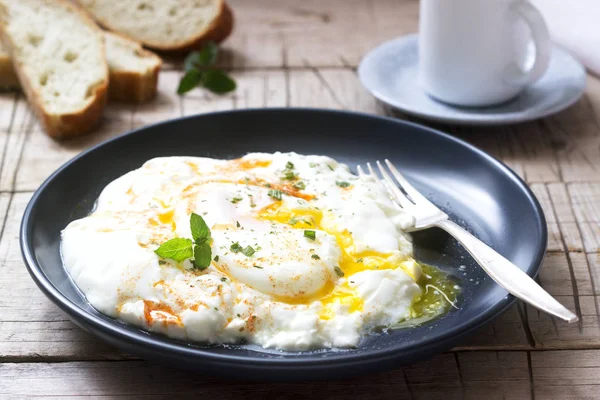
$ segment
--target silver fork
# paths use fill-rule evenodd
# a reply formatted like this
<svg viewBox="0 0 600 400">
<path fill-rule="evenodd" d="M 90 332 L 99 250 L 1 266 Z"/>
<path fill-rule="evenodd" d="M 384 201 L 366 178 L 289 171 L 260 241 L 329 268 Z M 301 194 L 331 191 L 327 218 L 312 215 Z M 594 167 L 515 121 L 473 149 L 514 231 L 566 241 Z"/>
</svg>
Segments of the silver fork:
<svg viewBox="0 0 600 400">
<path fill-rule="evenodd" d="M 377 160 L 377 166 L 383 179 L 380 179 L 370 164 L 367 162 L 368 174 L 358 165 L 358 171 L 361 176 L 371 175 L 381 182 L 393 200 L 407 212 L 413 216 L 414 226 L 408 231 L 416 231 L 436 227 L 443 229 L 461 243 L 464 247 L 490 277 L 502 287 L 515 296 L 537 308 L 571 323 L 578 320 L 578 316 L 563 306 L 518 267 L 454 222 L 450 221 L 448 216 L 417 191 L 400 173 L 387 158 L 385 162 L 390 172 Z"/>
</svg>

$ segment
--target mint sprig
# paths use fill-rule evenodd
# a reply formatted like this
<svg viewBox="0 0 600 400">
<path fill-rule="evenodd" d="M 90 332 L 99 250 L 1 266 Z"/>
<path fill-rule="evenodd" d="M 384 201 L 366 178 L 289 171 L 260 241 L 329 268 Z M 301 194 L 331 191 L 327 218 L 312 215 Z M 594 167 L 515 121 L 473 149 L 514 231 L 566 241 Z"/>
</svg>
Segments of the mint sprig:
<svg viewBox="0 0 600 400">
<path fill-rule="evenodd" d="M 190 216 L 190 227 L 193 239 L 181 238 L 173 238 L 162 244 L 155 252 L 160 258 L 172 259 L 178 262 L 193 258 L 192 262 L 195 268 L 202 270 L 206 269 L 210 265 L 212 258 L 212 253 L 210 245 L 211 235 L 210 230 L 206 223 L 200 215 L 193 213 Z"/>
<path fill-rule="evenodd" d="M 192 240 L 184 238 L 174 238 L 162 244 L 159 248 L 154 252 L 162 258 L 171 259 L 180 262 L 186 259 L 193 257 Z"/>
<path fill-rule="evenodd" d="M 201 50 L 189 53 L 184 62 L 185 75 L 181 78 L 177 91 L 178 94 L 181 95 L 199 86 L 207 89 L 214 93 L 221 94 L 227 93 L 236 89 L 236 83 L 226 72 L 214 67 L 218 54 L 218 47 L 214 42 L 210 41 L 205 44 Z"/>
</svg>

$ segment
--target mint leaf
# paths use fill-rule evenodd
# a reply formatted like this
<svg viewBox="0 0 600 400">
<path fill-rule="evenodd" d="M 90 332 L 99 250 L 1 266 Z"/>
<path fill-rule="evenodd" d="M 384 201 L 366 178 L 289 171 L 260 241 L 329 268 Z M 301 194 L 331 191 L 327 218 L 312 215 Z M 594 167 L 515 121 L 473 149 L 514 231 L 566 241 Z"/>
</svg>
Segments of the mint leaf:
<svg viewBox="0 0 600 400">
<path fill-rule="evenodd" d="M 204 72 L 203 74 L 202 83 L 204 87 L 214 93 L 218 94 L 222 94 L 230 92 L 236 89 L 236 83 L 231 77 L 221 70 L 212 69 Z"/>
<path fill-rule="evenodd" d="M 217 58 L 218 52 L 218 48 L 216 44 L 212 41 L 206 43 L 202 49 L 203 50 L 190 52 L 186 57 L 184 61 L 184 69 L 186 72 L 201 67 L 209 66 L 215 63 Z"/>
<path fill-rule="evenodd" d="M 184 71 L 187 72 L 197 69 L 197 68 L 200 64 L 200 51 L 193 51 L 188 54 L 184 60 Z"/>
<path fill-rule="evenodd" d="M 191 239 L 179 238 L 174 238 L 164 243 L 158 248 L 154 251 L 157 255 L 163 258 L 172 259 L 179 262 L 192 257 L 193 255 L 192 245 L 193 243 Z"/>
<path fill-rule="evenodd" d="M 193 263 L 195 268 L 202 270 L 206 269 L 211 263 L 212 256 L 211 252 L 211 248 L 208 243 L 204 243 L 199 245 L 195 245 L 193 251 L 194 259 Z"/>
<path fill-rule="evenodd" d="M 204 45 L 198 56 L 198 64 L 202 66 L 208 66 L 213 64 L 216 62 L 218 54 L 218 47 L 216 43 L 212 41 L 207 41 Z"/>
<path fill-rule="evenodd" d="M 190 226 L 192 235 L 194 242 L 198 245 L 204 244 L 210 240 L 210 231 L 206 223 L 202 217 L 195 213 L 190 214 Z"/>
<path fill-rule="evenodd" d="M 181 95 L 190 91 L 203 82 L 204 73 L 200 71 L 195 69 L 190 69 L 192 70 L 187 71 L 180 81 L 177 91 L 177 94 Z"/>
</svg>

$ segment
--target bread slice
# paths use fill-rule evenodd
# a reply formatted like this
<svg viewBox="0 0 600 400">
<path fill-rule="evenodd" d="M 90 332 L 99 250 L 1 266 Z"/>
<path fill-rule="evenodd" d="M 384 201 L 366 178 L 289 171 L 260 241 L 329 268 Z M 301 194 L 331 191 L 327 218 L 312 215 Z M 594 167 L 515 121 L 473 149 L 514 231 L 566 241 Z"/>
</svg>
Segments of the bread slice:
<svg viewBox="0 0 600 400">
<path fill-rule="evenodd" d="M 109 98 L 116 100 L 140 103 L 150 100 L 156 95 L 157 89 L 158 76 L 162 63 L 161 58 L 149 51 L 142 48 L 140 43 L 110 32 L 105 32 L 104 34 L 109 72 Z"/>
<path fill-rule="evenodd" d="M 11 57 L 20 82 L 31 106 L 48 134 L 58 138 L 75 136 L 91 130 L 101 117 L 106 101 L 108 81 L 108 70 L 101 31 L 86 14 L 66 0 L 0 0 L 0 33 Z"/>
<path fill-rule="evenodd" d="M 142 43 L 148 47 L 164 51 L 186 51 L 200 47 L 204 43 L 209 40 L 220 42 L 230 35 L 233 28 L 233 15 L 225 0 L 75 0 L 83 7 L 102 25 L 108 29 L 117 32 Z"/>
<path fill-rule="evenodd" d="M 106 55 L 109 71 L 109 98 L 128 102 L 141 103 L 151 99 L 156 95 L 158 76 L 162 62 L 161 58 L 149 51 L 142 48 L 139 43 L 110 32 L 104 32 Z M 7 49 L 0 43 L 0 89 L 19 89 L 20 85 L 9 54 Z"/>
<path fill-rule="evenodd" d="M 0 42 L 0 89 L 9 90 L 21 88 L 15 71 L 10 56 L 4 46 Z"/>
</svg>

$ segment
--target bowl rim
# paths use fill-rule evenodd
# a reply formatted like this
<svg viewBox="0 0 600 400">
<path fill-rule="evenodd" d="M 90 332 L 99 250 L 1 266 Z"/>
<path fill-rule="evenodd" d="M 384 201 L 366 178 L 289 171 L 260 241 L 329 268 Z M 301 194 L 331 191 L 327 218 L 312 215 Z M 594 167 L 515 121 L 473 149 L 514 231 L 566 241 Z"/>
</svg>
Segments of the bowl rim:
<svg viewBox="0 0 600 400">
<path fill-rule="evenodd" d="M 518 175 L 502 162 L 480 149 L 463 140 L 440 131 L 420 124 L 390 117 L 352 111 L 317 108 L 274 107 L 219 111 L 180 117 L 137 128 L 92 146 L 66 162 L 49 176 L 33 194 L 26 208 L 21 221 L 19 241 L 23 260 L 29 273 L 37 285 L 47 297 L 74 320 L 85 325 L 97 328 L 104 334 L 136 346 L 145 346 L 166 355 L 170 353 L 195 359 L 201 358 L 203 362 L 224 363 L 244 363 L 248 365 L 288 367 L 332 366 L 332 365 L 392 359 L 399 355 L 434 347 L 439 343 L 463 336 L 498 316 L 516 301 L 515 297 L 509 294 L 474 318 L 468 319 L 437 335 L 422 340 L 416 348 L 389 347 L 361 352 L 337 352 L 326 357 L 316 352 L 312 358 L 305 353 L 305 357 L 252 357 L 229 354 L 215 353 L 199 347 L 186 346 L 155 334 L 136 331 L 126 329 L 117 322 L 107 320 L 88 312 L 71 301 L 58 290 L 42 270 L 34 255 L 32 213 L 41 195 L 61 173 L 78 160 L 106 145 L 129 137 L 142 134 L 148 129 L 164 126 L 181 121 L 227 114 L 238 114 L 261 113 L 289 113 L 293 114 L 312 113 L 316 115 L 331 114 L 344 117 L 366 118 L 379 122 L 386 122 L 428 132 L 460 145 L 475 153 L 509 178 L 530 202 L 540 232 L 533 260 L 525 272 L 533 278 L 538 274 L 546 251 L 547 241 L 547 226 L 543 210 L 539 202 L 529 187 Z M 295 353 L 282 353 L 287 356 Z"/>
</svg>

